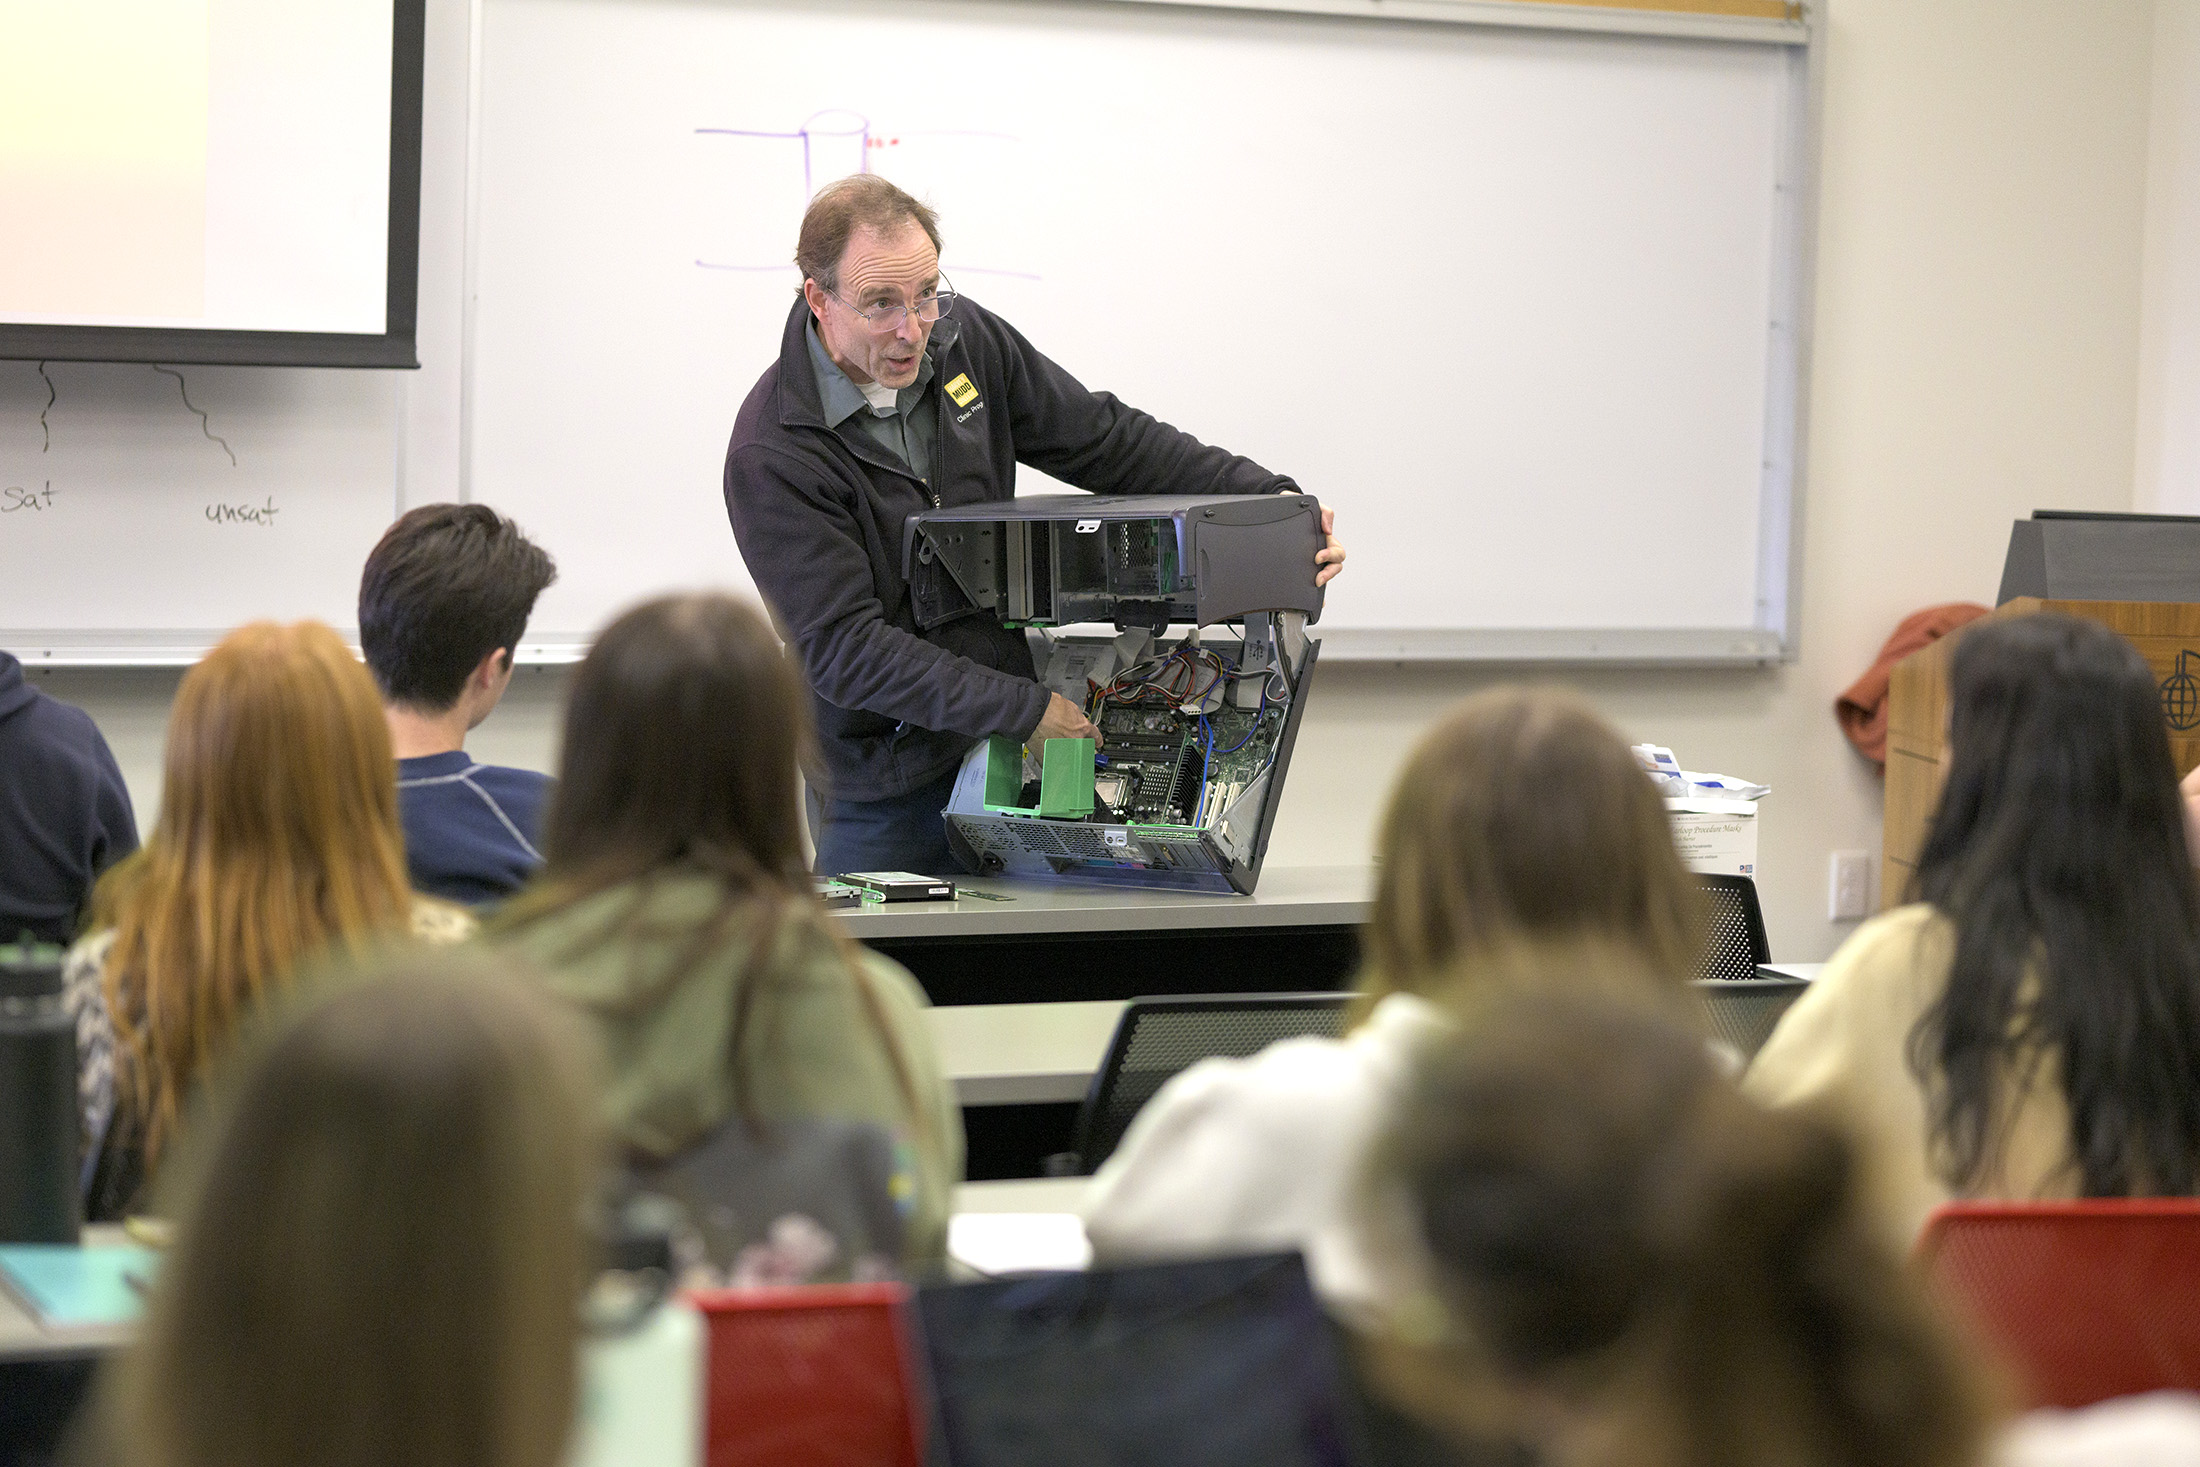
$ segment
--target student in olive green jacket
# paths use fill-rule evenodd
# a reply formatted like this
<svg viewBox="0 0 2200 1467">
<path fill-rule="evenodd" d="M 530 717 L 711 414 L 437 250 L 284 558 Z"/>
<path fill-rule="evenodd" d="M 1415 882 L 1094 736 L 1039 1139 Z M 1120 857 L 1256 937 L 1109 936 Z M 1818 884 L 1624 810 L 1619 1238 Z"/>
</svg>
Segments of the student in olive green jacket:
<svg viewBox="0 0 2200 1467">
<path fill-rule="evenodd" d="M 677 1203 L 684 1282 L 758 1286 L 919 1274 L 944 1262 L 947 1215 L 964 1160 L 960 1115 L 920 1014 L 926 999 L 905 970 L 838 935 L 817 905 L 799 844 L 796 756 L 805 735 L 801 688 L 759 613 L 727 596 L 693 595 L 651 601 L 614 621 L 579 668 L 567 710 L 560 777 L 545 824 L 547 866 L 491 927 L 492 938 L 531 958 L 555 991 L 590 1018 L 609 1059 L 608 1118 L 636 1188 Z"/>
</svg>

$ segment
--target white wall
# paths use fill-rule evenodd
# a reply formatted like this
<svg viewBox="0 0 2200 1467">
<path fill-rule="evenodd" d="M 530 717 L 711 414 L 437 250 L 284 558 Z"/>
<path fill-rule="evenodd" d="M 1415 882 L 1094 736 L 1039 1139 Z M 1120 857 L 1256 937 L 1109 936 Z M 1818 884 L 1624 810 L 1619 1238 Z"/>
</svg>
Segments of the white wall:
<svg viewBox="0 0 2200 1467">
<path fill-rule="evenodd" d="M 2200 513 L 2200 0 L 2155 0 L 2151 114 L 2145 229 L 2135 502 L 2139 509 L 2172 513 Z"/>
<path fill-rule="evenodd" d="M 1880 782 L 1837 733 L 1830 706 L 1904 613 L 1944 599 L 1992 601 L 2010 521 L 2037 507 L 2129 509 L 2138 444 L 2142 240 L 2146 224 L 2155 9 L 2149 0 L 1834 0 L 1830 30 L 1799 660 L 1785 668 L 1746 672 L 1614 671 L 1568 675 L 1632 737 L 1671 744 L 1688 764 L 1770 782 L 1762 835 L 1763 890 L 1775 954 L 1790 961 L 1823 958 L 1849 930 L 1825 917 L 1828 852 L 1878 849 Z M 1504 674 L 1465 669 L 1330 664 L 1317 675 L 1270 860 L 1283 865 L 1364 860 L 1391 776 L 1415 738 L 1454 699 Z M 158 727 L 175 684 L 172 672 L 44 673 L 48 689 L 90 708 L 109 734 L 148 824 L 158 789 Z M 563 672 L 528 669 L 471 746 L 479 758 L 550 768 Z M 411 473 L 428 483 L 444 461 L 423 448 Z M 1685 566 L 1685 542 L 1657 547 Z M 2180 63 L 2180 86 L 2200 74 Z"/>
</svg>

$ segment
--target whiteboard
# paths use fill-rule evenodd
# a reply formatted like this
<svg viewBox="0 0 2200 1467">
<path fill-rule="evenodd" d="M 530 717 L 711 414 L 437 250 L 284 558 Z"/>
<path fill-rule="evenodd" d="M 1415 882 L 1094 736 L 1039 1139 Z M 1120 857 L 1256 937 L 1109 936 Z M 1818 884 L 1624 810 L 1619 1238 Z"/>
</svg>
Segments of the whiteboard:
<svg viewBox="0 0 2200 1467">
<path fill-rule="evenodd" d="M 423 206 L 422 262 L 465 282 L 464 326 L 423 342 L 423 374 L 187 367 L 182 382 L 144 365 L 0 362 L 0 645 L 44 661 L 187 661 L 241 620 L 313 616 L 349 628 L 360 562 L 415 481 L 511 512 L 561 563 L 521 655 L 569 660 L 618 608 L 668 588 L 749 586 L 721 506 L 723 446 L 740 402 L 773 355 L 797 278 L 786 261 L 808 188 L 867 165 L 930 198 L 942 212 L 948 275 L 1086 382 L 1284 473 L 1335 507 L 1352 558 L 1321 623 L 1327 656 L 1762 662 L 1789 652 L 1810 232 L 1810 107 L 1818 28 L 1487 0 L 1277 0 L 1253 9 L 1103 0 L 430 0 L 428 170 L 453 182 Z M 427 472 L 448 423 L 451 473 Z M 1371 18 L 1404 10 L 1474 25 Z"/>
<path fill-rule="evenodd" d="M 0 361 L 0 629 L 0 644 L 27 661 L 175 662 L 193 659 L 235 625 L 255 619 L 316 617 L 342 628 L 354 624 L 359 567 L 394 513 L 395 381 L 389 374 L 358 371 Z"/>
<path fill-rule="evenodd" d="M 1118 4 L 698 0 L 482 0 L 469 404 L 470 495 L 516 516 L 561 562 L 530 633 L 543 654 L 581 641 L 619 607 L 663 587 L 748 587 L 719 490 L 726 438 L 739 403 L 774 355 L 799 276 L 786 262 L 809 190 L 865 166 L 927 198 L 942 215 L 945 273 L 1085 382 L 1292 477 L 1335 509 L 1351 559 L 1321 622 L 1331 654 L 1776 657 L 1787 630 L 1806 64 L 1802 47 Z M 1022 493 L 1060 488 L 1027 469 Z"/>
</svg>

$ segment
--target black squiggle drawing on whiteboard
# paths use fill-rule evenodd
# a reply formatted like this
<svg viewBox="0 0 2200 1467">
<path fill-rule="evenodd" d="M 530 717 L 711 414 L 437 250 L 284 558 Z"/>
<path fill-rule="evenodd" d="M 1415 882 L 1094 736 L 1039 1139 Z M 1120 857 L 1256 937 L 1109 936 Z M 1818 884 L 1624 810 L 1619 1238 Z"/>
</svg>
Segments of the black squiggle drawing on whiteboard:
<svg viewBox="0 0 2200 1467">
<path fill-rule="evenodd" d="M 849 175 L 844 170 L 821 179 L 818 155 L 820 141 L 836 140 L 853 144 L 857 152 L 857 173 L 871 173 L 873 153 L 900 147 L 904 139 L 967 138 L 1016 143 L 1022 140 L 1014 134 L 982 129 L 927 129 L 896 132 L 875 129 L 868 117 L 848 109 L 828 108 L 813 114 L 793 131 L 763 130 L 721 127 L 696 127 L 696 135 L 800 144 L 805 207 L 820 185 Z M 793 263 L 740 263 L 697 259 L 693 262 L 700 269 L 738 273 L 772 273 L 797 270 Z M 953 273 L 1014 278 L 1037 281 L 1044 277 L 1031 271 L 969 264 L 957 259 Z"/>
<path fill-rule="evenodd" d="M 42 434 L 42 453 L 50 452 L 51 438 L 48 420 L 48 415 L 57 401 L 57 392 L 54 382 L 46 370 L 47 364 L 42 360 L 37 363 L 37 371 L 47 389 L 47 401 L 41 409 L 39 418 Z"/>
<path fill-rule="evenodd" d="M 153 363 L 153 371 L 175 378 L 179 385 L 179 392 L 186 408 L 198 416 L 202 425 L 202 431 L 207 438 L 220 446 L 234 467 L 238 464 L 236 454 L 224 438 L 214 433 L 211 427 L 209 415 L 191 403 L 183 374 L 179 371 Z"/>
</svg>

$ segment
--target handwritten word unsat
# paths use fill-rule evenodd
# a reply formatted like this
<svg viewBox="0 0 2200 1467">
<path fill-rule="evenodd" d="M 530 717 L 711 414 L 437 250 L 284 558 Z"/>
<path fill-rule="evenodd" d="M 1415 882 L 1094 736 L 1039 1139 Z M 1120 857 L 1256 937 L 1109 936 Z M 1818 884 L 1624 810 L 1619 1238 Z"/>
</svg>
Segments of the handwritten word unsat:
<svg viewBox="0 0 2200 1467">
<path fill-rule="evenodd" d="M 0 514 L 8 514 L 28 510 L 42 512 L 54 507 L 56 493 L 49 480 L 42 488 L 32 489 L 13 485 L 0 488 Z"/>
<path fill-rule="evenodd" d="M 263 505 L 211 503 L 205 507 L 205 516 L 211 522 L 218 524 L 246 524 L 272 527 L 279 510 L 270 494 Z"/>
</svg>

